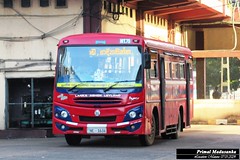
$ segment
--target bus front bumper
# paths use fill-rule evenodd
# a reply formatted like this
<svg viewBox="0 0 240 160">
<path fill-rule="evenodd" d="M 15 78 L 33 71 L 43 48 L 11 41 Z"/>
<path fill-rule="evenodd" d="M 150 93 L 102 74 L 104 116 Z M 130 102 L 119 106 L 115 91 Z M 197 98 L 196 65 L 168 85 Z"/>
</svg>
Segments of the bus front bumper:
<svg viewBox="0 0 240 160">
<path fill-rule="evenodd" d="M 124 122 L 116 123 L 101 124 L 89 123 L 79 123 L 61 120 L 62 119 L 57 119 L 55 118 L 53 122 L 53 133 L 56 134 L 71 134 L 90 135 L 136 135 L 143 134 L 144 129 L 143 124 L 143 119 L 141 118 L 136 120 Z"/>
</svg>

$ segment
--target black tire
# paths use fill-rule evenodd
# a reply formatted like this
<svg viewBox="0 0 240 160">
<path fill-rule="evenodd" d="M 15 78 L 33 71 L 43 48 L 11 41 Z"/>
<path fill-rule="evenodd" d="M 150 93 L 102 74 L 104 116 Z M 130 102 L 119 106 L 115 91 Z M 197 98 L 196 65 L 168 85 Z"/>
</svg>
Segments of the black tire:
<svg viewBox="0 0 240 160">
<path fill-rule="evenodd" d="M 153 144 L 156 136 L 156 123 L 154 115 L 153 115 L 152 119 L 151 130 L 151 134 L 149 135 L 140 135 L 139 137 L 141 145 L 145 146 L 149 146 Z"/>
<path fill-rule="evenodd" d="M 181 129 L 182 126 L 181 125 L 182 123 L 181 116 L 179 113 L 178 118 L 178 120 L 177 129 L 175 133 L 173 134 L 171 134 L 171 138 L 174 139 L 178 139 L 179 137 L 179 136 Z"/>
<path fill-rule="evenodd" d="M 65 137 L 65 139 L 68 144 L 68 145 L 72 146 L 76 146 L 79 145 L 82 139 L 83 138 L 79 135 L 71 134 L 66 134 Z"/>
<path fill-rule="evenodd" d="M 170 139 L 170 136 L 166 134 L 166 132 L 162 133 L 161 134 L 162 139 Z"/>
</svg>

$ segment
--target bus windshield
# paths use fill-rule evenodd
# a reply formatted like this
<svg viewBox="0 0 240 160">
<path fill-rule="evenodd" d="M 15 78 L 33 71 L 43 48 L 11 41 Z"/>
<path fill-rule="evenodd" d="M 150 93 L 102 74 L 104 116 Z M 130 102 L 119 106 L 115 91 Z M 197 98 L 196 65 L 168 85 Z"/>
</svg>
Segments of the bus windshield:
<svg viewBox="0 0 240 160">
<path fill-rule="evenodd" d="M 142 87 L 142 58 L 140 50 L 138 46 L 66 46 L 59 48 L 59 53 L 57 71 L 57 79 L 56 81 L 57 87 L 66 88 L 103 88 L 108 90 L 114 88 L 125 88 Z"/>
</svg>

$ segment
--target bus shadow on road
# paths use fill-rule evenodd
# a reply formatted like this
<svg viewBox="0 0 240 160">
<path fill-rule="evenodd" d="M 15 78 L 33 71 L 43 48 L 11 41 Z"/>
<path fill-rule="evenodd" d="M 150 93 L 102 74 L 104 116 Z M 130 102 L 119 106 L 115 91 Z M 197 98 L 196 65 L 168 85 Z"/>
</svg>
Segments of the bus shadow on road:
<svg viewBox="0 0 240 160">
<path fill-rule="evenodd" d="M 81 143 L 79 145 L 75 146 L 70 146 L 73 147 L 144 147 L 146 146 L 142 146 L 139 140 L 139 137 L 137 136 L 127 136 L 103 137 L 97 136 L 89 139 L 83 139 Z M 160 143 L 167 141 L 159 137 L 157 137 L 153 145 L 155 145 L 162 144 Z"/>
</svg>

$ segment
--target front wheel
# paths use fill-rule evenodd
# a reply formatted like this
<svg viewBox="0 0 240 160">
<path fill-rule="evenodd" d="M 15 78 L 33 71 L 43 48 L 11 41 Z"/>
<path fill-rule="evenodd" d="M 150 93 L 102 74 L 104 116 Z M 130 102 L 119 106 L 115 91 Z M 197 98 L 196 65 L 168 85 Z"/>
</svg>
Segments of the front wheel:
<svg viewBox="0 0 240 160">
<path fill-rule="evenodd" d="M 149 146 L 153 144 L 155 139 L 156 133 L 156 123 L 154 115 L 153 116 L 152 118 L 151 131 L 150 135 L 141 135 L 139 136 L 140 142 L 143 146 Z"/>
<path fill-rule="evenodd" d="M 66 134 L 65 137 L 65 139 L 68 144 L 68 145 L 72 146 L 76 146 L 80 144 L 82 137 L 80 135 L 72 134 Z"/>
</svg>

